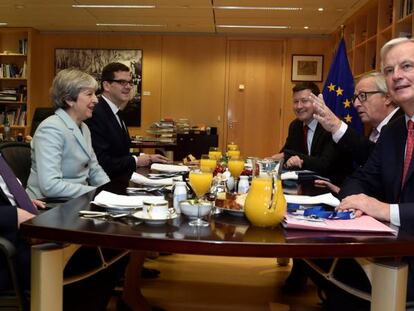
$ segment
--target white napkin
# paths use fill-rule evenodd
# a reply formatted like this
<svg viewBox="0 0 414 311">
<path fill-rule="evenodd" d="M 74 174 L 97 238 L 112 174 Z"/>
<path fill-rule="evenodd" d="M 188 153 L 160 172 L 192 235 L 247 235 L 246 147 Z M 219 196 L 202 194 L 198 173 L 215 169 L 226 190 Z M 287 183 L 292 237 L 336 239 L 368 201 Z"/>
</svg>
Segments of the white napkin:
<svg viewBox="0 0 414 311">
<path fill-rule="evenodd" d="M 339 205 L 340 201 L 330 193 L 320 195 L 316 196 L 296 195 L 291 195 L 285 194 L 285 198 L 288 204 L 289 203 L 293 203 L 305 205 L 326 204 L 335 207 Z"/>
<path fill-rule="evenodd" d="M 92 203 L 106 207 L 138 207 L 143 205 L 143 200 L 164 200 L 164 196 L 135 196 L 119 195 L 106 191 L 101 191 L 94 199 L 91 203 Z"/>
<path fill-rule="evenodd" d="M 130 180 L 135 183 L 145 185 L 159 185 L 157 186 L 166 185 L 172 185 L 173 181 L 182 180 L 182 176 L 177 176 L 169 178 L 155 179 L 150 179 L 142 175 L 135 172 L 132 175 Z"/>
<path fill-rule="evenodd" d="M 189 171 L 189 167 L 188 166 L 180 165 L 162 164 L 160 163 L 154 163 L 150 166 L 152 170 L 156 170 L 162 172 L 187 172 Z"/>
<path fill-rule="evenodd" d="M 298 175 L 296 171 L 287 171 L 289 172 L 285 172 L 281 174 L 281 179 L 284 180 L 298 180 Z"/>
</svg>

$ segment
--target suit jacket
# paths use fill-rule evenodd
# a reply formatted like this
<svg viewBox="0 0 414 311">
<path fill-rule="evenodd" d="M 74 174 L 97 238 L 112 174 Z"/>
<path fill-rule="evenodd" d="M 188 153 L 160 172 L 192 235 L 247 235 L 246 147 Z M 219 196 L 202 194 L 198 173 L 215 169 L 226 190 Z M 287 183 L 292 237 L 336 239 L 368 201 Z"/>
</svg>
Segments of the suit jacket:
<svg viewBox="0 0 414 311">
<path fill-rule="evenodd" d="M 341 184 L 346 175 L 351 172 L 351 163 L 347 160 L 342 158 L 335 145 L 329 132 L 325 131 L 319 123 L 316 127 L 312 142 L 310 156 L 306 152 L 304 142 L 303 124 L 300 120 L 296 119 L 290 123 L 287 140 L 282 150 L 285 155 L 285 159 L 288 159 L 292 156 L 297 155 L 304 161 L 302 169 L 314 171 L 319 174 L 330 178 L 334 183 Z"/>
<path fill-rule="evenodd" d="M 345 152 L 351 154 L 353 159 L 357 165 L 361 165 L 365 164 L 370 154 L 373 150 L 375 146 L 375 143 L 369 140 L 369 138 L 362 135 L 349 126 L 342 138 L 338 141 L 337 145 L 341 152 Z M 389 121 L 390 122 L 404 114 L 403 109 L 398 109 L 394 114 Z"/>
<path fill-rule="evenodd" d="M 18 228 L 17 211 L 16 206 L 12 206 L 0 187 L 0 236 L 10 241 L 16 247 L 16 263 L 19 280 L 21 285 L 24 290 L 30 289 L 30 247 L 24 238 L 20 236 Z M 5 259 L 0 253 L 0 289 L 11 289 L 11 281 L 7 264 Z"/>
<path fill-rule="evenodd" d="M 339 193 L 340 199 L 349 195 L 363 193 L 376 198 L 387 203 L 399 205 L 400 222 L 402 231 L 407 231 L 414 235 L 414 158 L 412 158 L 409 169 L 407 173 L 405 185 L 401 186 L 405 153 L 405 148 L 407 136 L 407 129 L 404 116 L 400 116 L 382 129 L 380 137 L 374 149 L 365 165 L 357 170 L 353 175 L 346 180 Z M 409 258 L 409 277 L 407 297 L 411 300 L 414 299 L 414 262 L 413 258 Z"/>
<path fill-rule="evenodd" d="M 82 123 L 80 128 L 63 109 L 58 109 L 53 116 L 48 117 L 38 127 L 31 143 L 32 157 L 32 163 L 31 170 L 28 181 L 27 192 L 32 199 L 45 197 L 50 198 L 75 198 L 108 182 L 109 178 L 99 164 L 92 147 L 90 132 L 86 124 Z"/>
<path fill-rule="evenodd" d="M 126 174 L 131 175 L 136 169 L 136 162 L 134 158 L 130 153 L 129 149 L 131 144 L 129 134 L 122 130 L 116 117 L 108 104 L 103 97 L 99 97 L 99 102 L 94 111 L 92 118 L 86 121 L 87 124 L 91 132 L 93 146 L 99 162 L 102 167 L 111 179 Z"/>
</svg>

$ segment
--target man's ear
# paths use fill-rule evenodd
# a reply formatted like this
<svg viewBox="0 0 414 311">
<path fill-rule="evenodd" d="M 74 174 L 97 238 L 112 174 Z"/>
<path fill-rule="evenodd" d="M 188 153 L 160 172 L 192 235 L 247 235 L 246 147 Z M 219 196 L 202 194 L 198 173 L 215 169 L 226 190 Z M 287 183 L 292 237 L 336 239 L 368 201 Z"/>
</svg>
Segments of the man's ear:
<svg viewBox="0 0 414 311">
<path fill-rule="evenodd" d="M 394 104 L 392 100 L 390 95 L 388 94 L 390 93 L 386 93 L 384 96 L 386 101 L 385 100 L 385 104 L 387 107 L 391 105 L 395 105 Z"/>
<path fill-rule="evenodd" d="M 108 91 L 110 83 L 107 81 L 103 81 L 102 84 L 103 90 L 101 91 Z"/>
</svg>

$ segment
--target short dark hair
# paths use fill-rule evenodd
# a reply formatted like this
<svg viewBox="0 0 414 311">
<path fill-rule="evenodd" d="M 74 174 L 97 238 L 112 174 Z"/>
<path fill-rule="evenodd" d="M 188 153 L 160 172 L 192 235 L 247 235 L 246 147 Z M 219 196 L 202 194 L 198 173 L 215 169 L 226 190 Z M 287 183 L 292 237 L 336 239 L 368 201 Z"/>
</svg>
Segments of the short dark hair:
<svg viewBox="0 0 414 311">
<path fill-rule="evenodd" d="M 103 82 L 106 81 L 110 81 L 114 79 L 115 77 L 115 72 L 123 71 L 124 72 L 129 72 L 130 68 L 124 64 L 119 62 L 114 62 L 107 64 L 103 69 L 101 75 L 101 88 L 103 91 Z"/>
<path fill-rule="evenodd" d="M 312 93 L 317 96 L 320 94 L 320 90 L 318 86 L 313 82 L 300 82 L 302 83 L 297 83 L 292 89 L 293 93 L 294 93 L 305 90 L 311 90 Z"/>
</svg>

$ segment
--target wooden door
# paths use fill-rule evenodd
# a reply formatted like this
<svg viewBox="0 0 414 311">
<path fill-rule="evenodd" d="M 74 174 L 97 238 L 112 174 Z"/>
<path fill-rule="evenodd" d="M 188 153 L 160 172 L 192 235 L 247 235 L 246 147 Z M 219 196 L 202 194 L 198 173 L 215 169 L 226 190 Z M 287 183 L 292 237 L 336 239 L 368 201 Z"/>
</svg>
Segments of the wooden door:
<svg viewBox="0 0 414 311">
<path fill-rule="evenodd" d="M 284 72 L 283 68 L 284 50 L 284 42 L 280 40 L 231 40 L 229 44 L 228 90 L 227 105 L 227 143 L 232 141 L 238 144 L 244 156 L 266 157 L 278 152 L 279 144 L 280 113 L 282 108 Z"/>
</svg>

